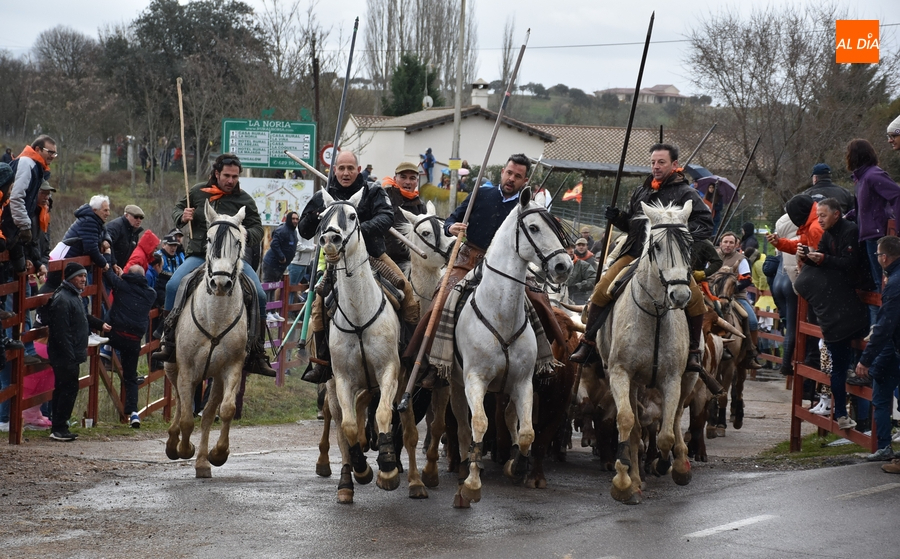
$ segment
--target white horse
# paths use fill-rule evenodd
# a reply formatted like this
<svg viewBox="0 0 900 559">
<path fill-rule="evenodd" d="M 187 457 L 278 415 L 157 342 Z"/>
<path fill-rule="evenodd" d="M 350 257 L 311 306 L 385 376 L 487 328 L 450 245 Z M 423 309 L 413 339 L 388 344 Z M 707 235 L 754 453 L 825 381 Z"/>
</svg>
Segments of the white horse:
<svg viewBox="0 0 900 559">
<path fill-rule="evenodd" d="M 504 473 L 510 477 L 523 477 L 534 434 L 532 423 L 533 378 L 537 356 L 536 336 L 525 313 L 525 280 L 529 261 L 538 264 L 554 283 L 563 283 L 571 272 L 573 264 L 565 249 L 565 237 L 558 225 L 543 206 L 531 201 L 531 188 L 520 191 L 519 203 L 499 228 L 485 256 L 482 281 L 458 315 L 455 336 L 461 362 L 457 362 L 451 377 L 451 405 L 458 422 L 460 456 L 467 457 L 460 469 L 461 476 L 468 463 L 468 475 L 454 496 L 454 507 L 465 508 L 481 499 L 483 440 L 488 424 L 483 402 L 487 389 L 508 394 L 510 401 L 506 414 L 506 425 L 514 442 L 513 457 L 505 464 Z M 471 424 L 465 421 L 471 410 Z"/>
<path fill-rule="evenodd" d="M 402 213 L 409 224 L 400 224 L 397 229 L 417 248 L 426 254 L 425 259 L 415 255 L 411 256 L 409 271 L 409 279 L 421 310 L 430 308 L 435 291 L 439 285 L 453 245 L 454 239 L 443 234 L 444 221 L 436 215 L 433 203 L 429 201 L 426 205 L 426 214 L 420 215 L 413 214 L 401 208 Z"/>
<path fill-rule="evenodd" d="M 207 260 L 202 269 L 204 284 L 187 297 L 175 331 L 179 347 L 175 364 L 166 363 L 165 372 L 175 389 L 176 401 L 174 417 L 168 431 L 166 454 L 171 459 L 187 459 L 193 457 L 195 449 L 189 440 L 194 424 L 192 409 L 194 392 L 198 384 L 209 377 L 213 379 L 211 394 L 202 414 L 200 450 L 195 463 L 196 478 L 211 478 L 211 465 L 222 466 L 228 458 L 230 424 L 235 412 L 235 401 L 247 352 L 248 330 L 248 315 L 240 282 L 246 232 L 241 224 L 246 212 L 242 207 L 234 216 L 219 214 L 206 202 L 204 209 L 207 223 Z M 216 446 L 208 452 L 209 433 L 217 411 L 223 425 Z"/>
<path fill-rule="evenodd" d="M 381 395 L 376 414 L 378 440 L 369 442 L 377 444 L 379 469 L 377 485 L 383 489 L 394 490 L 399 486 L 398 458 L 395 453 L 391 429 L 392 408 L 402 376 L 398 347 L 400 325 L 397 313 L 393 311 L 371 269 L 356 209 L 364 191 L 359 192 L 348 201 L 335 201 L 326 191 L 322 191 L 325 210 L 321 220 L 318 239 L 327 263 L 334 267 L 337 307 L 329 328 L 332 367 L 334 375 L 334 388 L 330 396 L 330 410 L 341 427 L 338 431 L 338 441 L 342 456 L 342 467 L 338 490 L 338 503 L 352 503 L 354 490 L 351 469 L 358 483 L 365 484 L 371 481 L 373 473 L 366 461 L 361 442 L 365 440 L 366 409 L 373 390 L 380 389 Z M 401 414 L 404 436 L 404 446 L 409 458 L 408 482 L 410 498 L 428 498 L 417 469 L 414 451 L 418 441 L 412 409 Z"/>
<path fill-rule="evenodd" d="M 605 365 L 617 411 L 618 446 L 611 494 L 616 500 L 637 505 L 642 499 L 638 453 L 641 442 L 641 429 L 635 417 L 639 387 L 659 387 L 663 396 L 662 422 L 657 440 L 660 456 L 652 467 L 656 475 L 665 475 L 672 467 L 672 477 L 677 484 L 686 485 L 691 480 L 691 472 L 680 424 L 684 402 L 698 378 L 698 373 L 684 373 L 688 357 L 689 341 L 688 323 L 683 311 L 692 296 L 689 286 L 691 238 L 687 223 L 693 207 L 690 201 L 682 208 L 641 205 L 646 219 L 646 238 L 636 272 L 625 292 L 615 301 L 612 314 L 598 334 L 596 342 Z M 668 458 L 674 446 L 674 468 Z"/>
</svg>

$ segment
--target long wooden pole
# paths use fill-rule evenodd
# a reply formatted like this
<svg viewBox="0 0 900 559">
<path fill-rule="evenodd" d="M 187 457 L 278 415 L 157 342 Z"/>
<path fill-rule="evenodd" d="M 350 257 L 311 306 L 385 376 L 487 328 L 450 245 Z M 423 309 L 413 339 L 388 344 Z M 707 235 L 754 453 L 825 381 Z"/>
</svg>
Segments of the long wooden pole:
<svg viewBox="0 0 900 559">
<path fill-rule="evenodd" d="M 610 206 L 615 207 L 619 192 L 628 147 L 638 100 L 640 94 L 641 84 L 650 42 L 655 15 L 655 10 L 651 15 L 634 93 L 622 151 L 616 177 L 612 200 Z M 606 227 L 602 252 L 600 258 L 598 258 L 598 266 L 597 281 L 600 280 L 602 268 L 607 256 L 613 225 L 609 220 Z"/>
<path fill-rule="evenodd" d="M 186 209 L 191 207 L 190 202 L 190 196 L 189 192 L 190 188 L 187 167 L 185 145 L 185 136 L 184 113 L 183 105 L 182 82 L 182 77 L 177 77 L 176 82 L 179 107 L 180 127 L 180 131 L 182 155 L 182 161 L 186 198 Z M 192 238 L 192 229 L 191 222 L 188 220 L 188 238 Z"/>
<path fill-rule="evenodd" d="M 329 172 L 329 176 L 322 188 L 327 188 L 330 182 L 330 178 L 334 176 L 334 164 L 337 157 L 342 124 L 349 87 L 353 57 L 359 24 L 358 16 L 354 22 L 348 61 L 337 120 L 335 124 L 335 132 L 333 144 L 333 160 Z M 307 356 L 305 348 L 311 314 L 314 286 L 314 281 L 309 284 L 307 292 L 307 302 L 305 306 L 303 323 L 297 349 L 301 359 Z M 320 249 L 317 242 L 314 254 L 313 263 L 313 278 L 314 278 L 319 259 Z"/>
<path fill-rule="evenodd" d="M 681 165 L 682 169 L 687 167 L 705 143 L 711 134 L 717 126 L 717 122 L 715 122 L 701 140 L 700 142 L 694 150 L 690 155 Z"/>
<path fill-rule="evenodd" d="M 413 369 L 410 373 L 406 388 L 397 407 L 398 411 L 404 412 L 408 409 L 412 393 L 424 355 L 435 329 L 442 310 L 452 269 L 457 257 L 465 231 L 458 234 L 451 253 L 446 270 L 441 282 L 440 288 L 433 302 L 431 314 L 422 343 L 419 348 Z M 530 33 L 530 27 L 526 33 L 525 41 L 521 47 L 499 110 L 493 130 L 469 200 L 462 224 L 467 225 L 477 197 L 482 179 L 489 160 L 494 143 L 501 124 L 506 107 L 511 96 L 511 92 L 525 51 Z"/>
<path fill-rule="evenodd" d="M 761 136 L 759 136 L 749 156 L 728 206 L 723 216 L 723 221 L 720 221 L 719 226 L 713 236 L 714 244 L 718 244 L 719 237 L 723 227 L 727 224 L 724 220 L 728 215 L 734 203 L 750 164 L 754 157 L 756 151 L 761 140 Z"/>
</svg>

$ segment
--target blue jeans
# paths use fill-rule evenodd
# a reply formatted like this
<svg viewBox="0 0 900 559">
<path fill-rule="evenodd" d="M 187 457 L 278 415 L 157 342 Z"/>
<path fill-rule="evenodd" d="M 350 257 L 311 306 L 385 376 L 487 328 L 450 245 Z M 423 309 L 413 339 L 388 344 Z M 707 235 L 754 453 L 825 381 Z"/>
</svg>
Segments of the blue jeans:
<svg viewBox="0 0 900 559">
<path fill-rule="evenodd" d="M 782 370 L 792 369 L 792 365 L 795 343 L 797 314 L 796 316 L 798 302 L 796 293 L 793 290 L 792 284 L 788 276 L 784 270 L 780 268 L 772 286 L 773 297 L 777 306 L 784 316 L 784 346 Z"/>
<path fill-rule="evenodd" d="M 0 370 L 0 389 L 6 389 L 11 383 L 11 367 L 9 363 L 6 363 Z M 10 400 L 6 400 L 0 403 L 0 422 L 5 423 L 9 422 L 10 418 L 10 410 L 11 398 Z"/>
<path fill-rule="evenodd" d="M 754 308 L 750 302 L 746 299 L 737 298 L 735 299 L 744 309 L 748 315 L 748 326 L 750 331 L 758 331 L 758 322 Z"/>
<path fill-rule="evenodd" d="M 190 256 L 177 268 L 167 283 L 164 309 L 169 312 L 173 308 L 178 287 L 186 276 L 191 272 L 202 265 L 205 261 L 204 259 L 196 256 Z M 259 278 L 250 265 L 245 262 L 243 268 L 243 273 L 254 282 L 256 288 L 259 301 L 259 311 L 264 320 L 266 309 L 266 295 L 262 288 Z"/>
<path fill-rule="evenodd" d="M 847 371 L 853 362 L 854 354 L 854 350 L 851 345 L 851 339 L 848 339 L 835 342 L 826 342 L 826 345 L 830 352 L 832 358 L 831 389 L 833 398 L 834 420 L 847 415 L 846 408 L 846 383 Z"/>
<path fill-rule="evenodd" d="M 892 408 L 894 391 L 900 384 L 900 356 L 892 346 L 880 354 L 869 370 L 872 380 L 873 396 L 872 403 L 875 408 L 874 415 L 876 426 L 877 445 L 880 449 L 891 445 L 891 430 Z"/>
<path fill-rule="evenodd" d="M 288 268 L 290 285 L 297 285 L 303 283 L 309 283 L 310 277 L 311 265 L 290 264 Z M 291 294 L 291 303 L 297 303 L 298 295 L 296 292 Z"/>
<path fill-rule="evenodd" d="M 865 240 L 865 245 L 871 270 L 872 276 L 876 286 L 876 290 L 879 294 L 881 291 L 881 280 L 883 277 L 883 271 L 881 265 L 878 263 L 876 254 L 877 250 L 877 245 L 878 239 Z"/>
</svg>

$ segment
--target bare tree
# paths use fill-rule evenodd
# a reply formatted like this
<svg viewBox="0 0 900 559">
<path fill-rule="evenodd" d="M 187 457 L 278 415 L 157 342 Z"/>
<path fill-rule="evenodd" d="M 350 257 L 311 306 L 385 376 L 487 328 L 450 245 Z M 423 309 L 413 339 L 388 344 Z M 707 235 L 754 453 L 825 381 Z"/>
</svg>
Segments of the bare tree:
<svg viewBox="0 0 900 559">
<path fill-rule="evenodd" d="M 723 131 L 741 146 L 742 156 L 746 158 L 759 135 L 762 140 L 752 172 L 760 185 L 775 191 L 785 198 L 807 183 L 810 166 L 859 133 L 865 108 L 887 101 L 887 93 L 895 84 L 896 53 L 887 54 L 877 67 L 842 68 L 834 63 L 834 20 L 847 18 L 847 13 L 832 6 L 809 5 L 805 7 L 766 8 L 754 10 L 745 20 L 735 8 L 711 14 L 692 28 L 689 53 L 686 62 L 695 85 L 719 103 L 720 109 L 710 111 L 709 120 L 718 120 Z"/>
<path fill-rule="evenodd" d="M 504 89 L 508 84 L 513 70 L 514 60 L 516 53 L 514 48 L 515 20 L 515 16 L 509 16 L 505 22 L 501 47 L 500 74 L 500 80 Z"/>
</svg>

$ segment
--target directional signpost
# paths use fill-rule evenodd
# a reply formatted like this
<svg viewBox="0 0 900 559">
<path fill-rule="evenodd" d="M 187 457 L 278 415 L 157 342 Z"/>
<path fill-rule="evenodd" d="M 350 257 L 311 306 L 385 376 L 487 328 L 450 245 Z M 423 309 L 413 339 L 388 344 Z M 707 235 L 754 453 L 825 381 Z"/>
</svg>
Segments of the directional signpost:
<svg viewBox="0 0 900 559">
<path fill-rule="evenodd" d="M 290 151 L 315 166 L 316 125 L 311 123 L 257 119 L 222 119 L 222 137 L 223 151 L 237 154 L 245 168 L 303 169 L 300 165 L 285 155 L 284 150 Z"/>
</svg>

